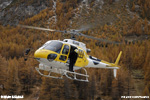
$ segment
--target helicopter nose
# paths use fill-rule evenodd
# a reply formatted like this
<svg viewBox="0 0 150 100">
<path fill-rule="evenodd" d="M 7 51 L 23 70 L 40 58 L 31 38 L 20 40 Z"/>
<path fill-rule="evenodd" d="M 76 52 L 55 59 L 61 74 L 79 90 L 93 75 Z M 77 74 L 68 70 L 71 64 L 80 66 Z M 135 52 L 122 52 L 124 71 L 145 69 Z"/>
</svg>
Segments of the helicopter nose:
<svg viewBox="0 0 150 100">
<path fill-rule="evenodd" d="M 37 50 L 36 52 L 35 50 L 34 57 L 37 58 L 47 58 L 48 54 L 49 54 L 48 51 L 41 50 Z"/>
</svg>

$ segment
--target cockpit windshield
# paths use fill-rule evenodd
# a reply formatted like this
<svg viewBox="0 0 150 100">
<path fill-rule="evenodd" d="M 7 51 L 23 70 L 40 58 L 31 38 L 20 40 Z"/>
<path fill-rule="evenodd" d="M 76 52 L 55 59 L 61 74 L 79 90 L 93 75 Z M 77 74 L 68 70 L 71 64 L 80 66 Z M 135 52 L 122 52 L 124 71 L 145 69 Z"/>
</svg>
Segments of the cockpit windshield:
<svg viewBox="0 0 150 100">
<path fill-rule="evenodd" d="M 55 52 L 60 53 L 63 43 L 56 41 L 51 41 L 50 43 L 46 45 L 43 49 L 51 50 Z"/>
</svg>

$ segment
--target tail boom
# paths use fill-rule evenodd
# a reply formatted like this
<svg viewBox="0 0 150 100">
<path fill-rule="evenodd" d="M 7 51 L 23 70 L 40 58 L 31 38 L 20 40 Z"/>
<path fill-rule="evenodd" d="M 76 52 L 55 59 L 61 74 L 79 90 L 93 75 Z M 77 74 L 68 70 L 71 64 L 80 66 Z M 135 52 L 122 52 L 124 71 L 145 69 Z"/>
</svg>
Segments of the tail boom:
<svg viewBox="0 0 150 100">
<path fill-rule="evenodd" d="M 118 66 L 119 61 L 122 53 L 122 52 L 121 50 L 117 58 L 115 63 L 110 63 L 102 60 L 98 61 L 96 61 L 92 59 L 88 58 L 89 64 L 85 67 L 94 68 L 102 68 L 109 69 L 113 69 L 114 73 L 114 77 L 116 78 L 117 74 L 117 68 L 118 70 L 120 66 Z"/>
</svg>

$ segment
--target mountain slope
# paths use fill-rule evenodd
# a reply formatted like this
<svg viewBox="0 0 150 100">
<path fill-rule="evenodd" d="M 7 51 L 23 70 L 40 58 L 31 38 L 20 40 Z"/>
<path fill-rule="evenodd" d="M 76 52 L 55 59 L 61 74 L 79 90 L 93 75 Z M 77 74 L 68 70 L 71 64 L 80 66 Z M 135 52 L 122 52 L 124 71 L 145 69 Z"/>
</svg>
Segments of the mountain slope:
<svg viewBox="0 0 150 100">
<path fill-rule="evenodd" d="M 41 0 L 35 1 L 37 0 L 32 0 L 28 1 L 24 0 L 9 0 L 8 2 L 4 1 L 0 4 L 4 6 L 2 8 L 1 6 L 0 15 L 0 20 L 1 24 L 6 25 L 17 25 L 19 22 L 20 21 L 25 19 L 29 17 L 31 17 L 37 14 L 44 9 L 48 8 L 46 7 L 50 7 L 52 6 L 52 2 L 49 1 L 51 0 L 44 0 L 46 1 Z M 4 7 L 5 2 L 6 4 Z"/>
</svg>

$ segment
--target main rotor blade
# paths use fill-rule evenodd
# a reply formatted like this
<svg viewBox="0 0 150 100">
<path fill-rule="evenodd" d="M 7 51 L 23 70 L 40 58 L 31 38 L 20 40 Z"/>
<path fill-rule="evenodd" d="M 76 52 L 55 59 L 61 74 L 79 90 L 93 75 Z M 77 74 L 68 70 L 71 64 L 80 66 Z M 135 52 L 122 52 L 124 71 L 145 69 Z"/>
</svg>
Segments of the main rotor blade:
<svg viewBox="0 0 150 100">
<path fill-rule="evenodd" d="M 121 44 L 121 43 L 113 41 L 112 41 L 105 39 L 98 38 L 91 36 L 80 33 L 77 34 L 80 36 L 84 36 L 84 37 L 96 40 L 107 43 L 114 44 Z"/>
<path fill-rule="evenodd" d="M 23 25 L 19 25 L 20 27 L 27 28 L 40 30 L 45 31 L 58 32 L 62 32 L 57 30 L 44 28 L 31 26 Z"/>
<path fill-rule="evenodd" d="M 61 32 L 62 33 L 76 35 L 80 36 L 84 36 L 84 37 L 96 40 L 107 43 L 114 44 L 121 44 L 121 43 L 113 41 L 112 41 L 105 39 L 97 38 L 92 36 L 86 35 L 82 33 L 77 33 L 83 30 L 76 30 L 68 31 L 64 30 L 64 31 L 57 30 L 44 28 L 31 26 L 23 25 L 19 25 L 20 27 L 27 28 L 40 30 L 45 31 L 57 32 Z"/>
</svg>

